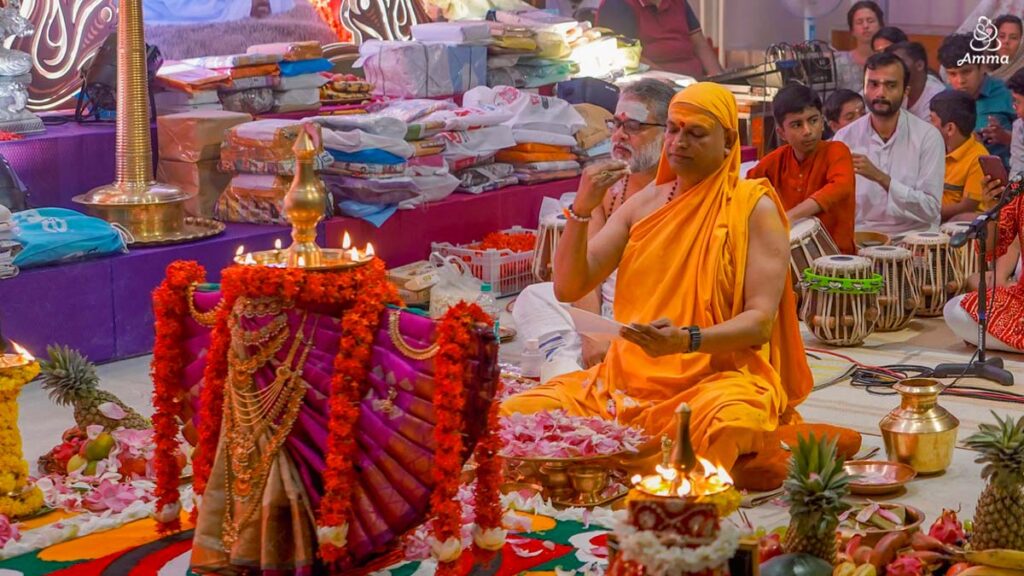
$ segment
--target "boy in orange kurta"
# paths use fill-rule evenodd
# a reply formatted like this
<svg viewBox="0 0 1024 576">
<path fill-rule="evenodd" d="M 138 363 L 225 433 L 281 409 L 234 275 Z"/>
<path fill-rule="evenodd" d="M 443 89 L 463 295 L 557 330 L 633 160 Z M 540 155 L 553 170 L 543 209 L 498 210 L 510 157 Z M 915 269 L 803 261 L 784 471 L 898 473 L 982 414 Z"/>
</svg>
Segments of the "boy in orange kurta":
<svg viewBox="0 0 1024 576">
<path fill-rule="evenodd" d="M 772 103 L 777 135 L 787 143 L 767 155 L 747 174 L 747 178 L 767 178 L 776 190 L 791 222 L 810 217 L 817 217 L 835 242 L 840 251 L 846 254 L 856 254 L 854 234 L 855 220 L 855 178 L 851 154 L 845 143 L 821 140 L 824 124 L 820 97 L 811 89 L 805 86 L 792 84 L 779 91 Z"/>
<path fill-rule="evenodd" d="M 619 291 L 614 306 L 614 319 L 629 325 L 612 344 L 603 362 L 587 371 L 571 373 L 503 402 L 503 414 L 563 409 L 574 415 L 597 416 L 642 428 L 652 436 L 634 467 L 648 470 L 658 453 L 660 435 L 673 436 L 674 411 L 682 401 L 692 406 L 691 436 L 698 454 L 729 469 L 741 455 L 760 451 L 766 434 L 797 417 L 794 409 L 809 393 L 812 381 L 798 327 L 793 293 L 790 284 L 786 212 L 766 180 L 740 180 L 736 101 L 727 90 L 712 83 L 696 83 L 676 95 L 670 107 L 666 140 L 655 184 L 636 194 L 607 221 L 595 238 L 587 240 L 586 223 L 601 199 L 584 177 L 559 244 L 555 265 L 555 294 L 560 300 L 569 302 L 590 291 L 617 266 Z M 593 176 L 594 180 L 617 177 L 614 167 Z"/>
</svg>

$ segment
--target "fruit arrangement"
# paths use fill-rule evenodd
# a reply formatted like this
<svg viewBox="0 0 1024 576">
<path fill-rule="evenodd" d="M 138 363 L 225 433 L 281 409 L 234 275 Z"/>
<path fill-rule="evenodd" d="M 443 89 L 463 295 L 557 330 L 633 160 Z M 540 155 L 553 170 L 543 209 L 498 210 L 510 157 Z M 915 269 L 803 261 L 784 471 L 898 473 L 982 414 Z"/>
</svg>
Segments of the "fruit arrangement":
<svg viewBox="0 0 1024 576">
<path fill-rule="evenodd" d="M 852 478 L 845 470 L 837 455 L 837 440 L 829 441 L 827 437 L 816 438 L 812 433 L 808 438 L 801 436 L 791 458 L 788 476 L 784 483 L 785 499 L 790 506 L 791 521 L 783 540 L 783 547 L 786 552 L 792 554 L 804 553 L 824 560 L 831 564 L 835 562 L 837 551 L 837 532 L 840 514 L 851 507 L 844 499 L 849 493 L 849 484 Z"/>
<path fill-rule="evenodd" d="M 96 370 L 96 366 L 78 351 L 64 346 L 47 346 L 47 353 L 49 358 L 40 362 L 42 386 L 57 405 L 73 407 L 75 421 L 79 429 L 84 430 L 93 425 L 99 425 L 109 432 L 117 428 L 144 429 L 151 427 L 149 421 L 124 403 L 112 393 L 98 388 L 99 380 Z"/>
</svg>

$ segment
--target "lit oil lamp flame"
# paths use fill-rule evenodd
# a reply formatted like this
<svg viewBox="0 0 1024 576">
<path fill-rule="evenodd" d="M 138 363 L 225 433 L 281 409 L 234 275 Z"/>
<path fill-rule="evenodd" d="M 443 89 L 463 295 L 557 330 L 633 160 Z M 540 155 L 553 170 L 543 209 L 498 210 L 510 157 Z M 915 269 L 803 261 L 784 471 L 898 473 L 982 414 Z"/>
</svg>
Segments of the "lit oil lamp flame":
<svg viewBox="0 0 1024 576">
<path fill-rule="evenodd" d="M 727 470 L 720 466 L 716 466 L 716 475 L 720 481 L 724 484 L 730 485 L 734 484 L 733 480 Z"/>
<path fill-rule="evenodd" d="M 300 255 L 297 260 L 297 264 L 299 268 L 305 267 L 305 260 L 304 256 Z"/>
<path fill-rule="evenodd" d="M 703 472 L 705 477 L 710 477 L 716 474 L 716 466 L 709 461 L 703 458 L 698 457 L 698 461 L 703 468 Z"/>
<path fill-rule="evenodd" d="M 282 242 L 281 239 L 276 239 L 274 243 L 274 246 L 275 250 L 281 250 L 282 246 Z"/>
<path fill-rule="evenodd" d="M 31 362 L 35 360 L 34 356 L 28 352 L 25 348 L 14 342 L 11 342 L 16 353 L 19 356 L 26 361 Z"/>
<path fill-rule="evenodd" d="M 252 265 L 256 264 L 256 260 L 255 259 L 251 253 L 247 253 L 243 263 L 246 265 Z"/>
<path fill-rule="evenodd" d="M 244 245 L 239 245 L 236 250 L 235 255 L 236 253 L 236 257 L 241 257 L 244 253 Z"/>
<path fill-rule="evenodd" d="M 631 484 L 636 485 L 640 484 L 643 480 L 643 476 L 639 474 L 636 474 L 631 477 Z"/>
<path fill-rule="evenodd" d="M 348 255 L 351 261 L 355 262 L 359 260 L 360 256 L 358 249 L 353 247 L 348 251 Z"/>
<path fill-rule="evenodd" d="M 690 481 L 683 479 L 680 485 L 677 490 L 677 495 L 681 497 L 689 496 L 691 493 L 693 487 Z"/>
<path fill-rule="evenodd" d="M 342 244 L 342 249 L 347 251 L 351 248 L 352 242 L 349 234 L 346 230 L 343 235 Z"/>
<path fill-rule="evenodd" d="M 372 259 L 374 257 L 375 253 L 372 243 L 367 242 L 366 248 L 364 254 L 368 259 Z"/>
</svg>

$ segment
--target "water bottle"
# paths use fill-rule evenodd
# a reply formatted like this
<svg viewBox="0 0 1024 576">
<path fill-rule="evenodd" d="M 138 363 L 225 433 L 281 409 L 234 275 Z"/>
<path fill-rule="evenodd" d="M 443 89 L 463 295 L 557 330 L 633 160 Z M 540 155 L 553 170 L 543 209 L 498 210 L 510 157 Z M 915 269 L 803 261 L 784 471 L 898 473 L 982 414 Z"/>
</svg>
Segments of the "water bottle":
<svg viewBox="0 0 1024 576">
<path fill-rule="evenodd" d="M 520 369 L 523 377 L 535 379 L 539 379 L 542 365 L 544 361 L 544 356 L 539 347 L 539 343 L 538 339 L 528 339 L 521 353 Z"/>
<path fill-rule="evenodd" d="M 500 315 L 500 309 L 494 296 L 492 291 L 492 287 L 490 283 L 483 283 L 480 288 L 480 293 L 477 299 L 477 304 L 492 318 L 495 336 L 500 341 L 499 325 Z"/>
</svg>

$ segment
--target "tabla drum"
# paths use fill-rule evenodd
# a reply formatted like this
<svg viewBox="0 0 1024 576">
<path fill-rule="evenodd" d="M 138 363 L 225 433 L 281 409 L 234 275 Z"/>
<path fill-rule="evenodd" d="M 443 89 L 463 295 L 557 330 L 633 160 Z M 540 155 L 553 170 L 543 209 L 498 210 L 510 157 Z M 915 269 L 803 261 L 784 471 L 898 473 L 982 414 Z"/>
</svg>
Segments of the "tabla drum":
<svg viewBox="0 0 1024 576">
<path fill-rule="evenodd" d="M 824 343 L 836 346 L 855 346 L 860 344 L 874 331 L 878 315 L 878 299 L 882 286 L 882 277 L 874 272 L 872 261 L 866 257 L 843 255 L 832 255 L 818 258 L 804 274 L 806 293 L 802 310 L 803 319 L 813 335 Z"/>
<path fill-rule="evenodd" d="M 875 329 L 881 332 L 897 331 L 906 327 L 913 318 L 920 303 L 920 288 L 917 282 L 912 253 L 906 248 L 895 246 L 882 245 L 862 249 L 859 253 L 873 262 L 874 272 L 883 278 L 883 286 L 878 298 L 879 314 Z"/>
<path fill-rule="evenodd" d="M 957 293 L 959 285 L 950 252 L 950 237 L 940 232 L 920 232 L 907 234 L 903 239 L 903 245 L 912 252 L 916 279 L 920 288 L 921 300 L 917 315 L 923 317 L 933 317 L 942 315 L 944 306 L 948 299 Z"/>
<path fill-rule="evenodd" d="M 968 278 L 978 272 L 978 248 L 977 239 L 970 239 L 967 243 L 958 248 L 950 248 L 950 257 L 958 285 L 957 293 L 963 293 L 966 289 Z M 951 238 L 959 232 L 967 232 L 970 228 L 970 222 L 949 222 L 941 226 L 940 231 Z"/>
<path fill-rule="evenodd" d="M 799 296 L 804 292 L 800 289 L 804 271 L 812 266 L 814 261 L 823 256 L 840 254 L 839 250 L 831 237 L 818 219 L 813 217 L 796 221 L 791 227 L 790 234 L 791 258 L 791 270 L 794 288 Z"/>
<path fill-rule="evenodd" d="M 539 282 L 546 282 L 552 280 L 554 254 L 560 237 L 567 221 L 562 214 L 547 216 L 541 221 L 537 236 L 533 266 L 533 273 Z"/>
</svg>

